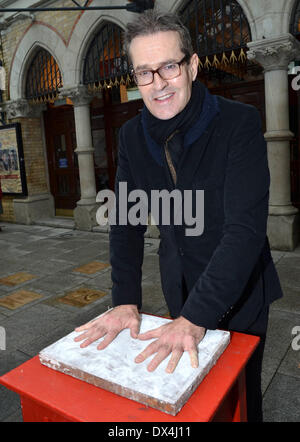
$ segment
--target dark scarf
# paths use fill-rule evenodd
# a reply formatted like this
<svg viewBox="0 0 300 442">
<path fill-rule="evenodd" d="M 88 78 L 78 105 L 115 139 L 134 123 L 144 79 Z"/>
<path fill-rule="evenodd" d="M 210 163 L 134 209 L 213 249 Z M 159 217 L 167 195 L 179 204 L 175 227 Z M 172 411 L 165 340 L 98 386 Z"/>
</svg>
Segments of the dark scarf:
<svg viewBox="0 0 300 442">
<path fill-rule="evenodd" d="M 172 118 L 168 120 L 162 120 L 152 115 L 146 107 L 145 110 L 145 119 L 148 132 L 151 138 L 159 145 L 163 146 L 167 138 L 176 131 L 176 133 L 168 143 L 168 148 L 170 152 L 173 164 L 177 171 L 179 161 L 183 150 L 184 136 L 190 127 L 192 127 L 199 117 L 201 112 L 204 96 L 204 90 L 198 81 L 194 81 L 192 85 L 192 90 L 190 100 L 183 110 Z"/>
<path fill-rule="evenodd" d="M 168 120 L 162 120 L 157 118 L 150 113 L 145 105 L 142 112 L 142 123 L 147 144 L 148 149 L 157 162 L 163 166 L 163 161 L 164 151 L 163 147 L 167 138 L 176 131 L 178 131 L 168 143 L 168 146 L 175 169 L 177 170 L 180 158 L 185 147 L 193 143 L 196 139 L 200 137 L 210 122 L 219 111 L 218 105 L 216 97 L 211 95 L 205 87 L 197 80 L 193 82 L 191 97 L 188 103 L 180 113 Z"/>
</svg>

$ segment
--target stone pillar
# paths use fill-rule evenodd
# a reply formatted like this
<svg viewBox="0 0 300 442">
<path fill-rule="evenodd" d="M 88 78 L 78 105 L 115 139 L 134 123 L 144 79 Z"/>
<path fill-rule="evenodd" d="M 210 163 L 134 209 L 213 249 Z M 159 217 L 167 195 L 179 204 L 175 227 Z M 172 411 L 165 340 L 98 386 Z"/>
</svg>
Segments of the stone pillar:
<svg viewBox="0 0 300 442">
<path fill-rule="evenodd" d="M 80 230 L 84 230 L 91 231 L 96 224 L 96 211 L 99 206 L 96 202 L 96 186 L 94 164 L 94 149 L 92 143 L 92 138 L 90 118 L 90 103 L 93 98 L 88 92 L 84 85 L 80 85 L 73 87 L 60 89 L 60 96 L 65 97 L 69 97 L 72 101 L 74 105 L 74 111 L 76 134 L 77 147 L 75 151 L 78 156 L 79 174 L 80 179 L 81 199 L 77 202 L 77 206 L 74 211 L 75 226 Z"/>
<path fill-rule="evenodd" d="M 45 182 L 40 181 L 36 183 L 40 170 L 38 167 L 45 167 L 45 163 L 41 158 L 44 153 L 39 146 L 39 140 L 33 139 L 28 140 L 28 120 L 33 119 L 37 119 L 36 127 L 40 126 L 40 120 L 42 117 L 42 112 L 47 109 L 45 104 L 37 105 L 32 105 L 25 99 L 17 99 L 19 100 L 7 101 L 2 104 L 0 110 L 6 112 L 7 118 L 11 122 L 20 121 L 23 138 L 23 144 L 28 193 L 27 197 L 16 197 L 13 201 L 13 207 L 15 222 L 23 224 L 32 224 L 36 221 L 45 218 L 54 217 L 55 210 L 54 207 L 54 199 L 50 192 L 45 177 Z M 27 148 L 33 144 L 37 144 L 38 152 L 33 152 Z M 41 161 L 41 165 L 39 166 L 38 161 Z M 24 118 L 24 123 L 21 122 Z M 42 144 L 42 137 L 40 142 Z"/>
<path fill-rule="evenodd" d="M 289 127 L 289 105 L 288 82 L 288 65 L 300 52 L 300 43 L 290 34 L 285 34 L 278 37 L 248 43 L 248 59 L 258 61 L 264 68 L 265 86 L 266 126 L 265 138 L 268 146 L 268 158 L 271 178 L 268 225 L 268 235 L 272 249 L 285 250 L 293 250 L 299 241 L 300 229 L 298 209 L 292 206 L 291 199 L 290 170 L 290 141 L 293 135 Z"/>
</svg>

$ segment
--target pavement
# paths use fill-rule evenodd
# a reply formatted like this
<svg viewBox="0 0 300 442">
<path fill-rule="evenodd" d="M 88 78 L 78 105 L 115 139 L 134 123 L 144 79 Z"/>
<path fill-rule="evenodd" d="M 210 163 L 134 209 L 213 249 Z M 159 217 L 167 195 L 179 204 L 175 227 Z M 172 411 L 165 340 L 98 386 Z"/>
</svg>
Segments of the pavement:
<svg viewBox="0 0 300 442">
<path fill-rule="evenodd" d="M 38 354 L 42 349 L 74 330 L 75 327 L 84 323 L 107 310 L 111 304 L 111 282 L 109 262 L 109 243 L 108 234 L 100 231 L 86 232 L 75 230 L 72 221 L 62 219 L 60 223 L 46 222 L 31 226 L 0 222 L 2 229 L 0 233 L 0 325 L 6 332 L 5 350 L 0 348 L 0 376 Z M 277 269 L 285 297 L 271 304 L 266 344 L 263 363 L 262 380 L 264 422 L 300 422 L 300 245 L 292 252 L 271 251 Z M 143 294 L 143 312 L 161 315 L 168 314 L 161 288 L 157 254 L 159 239 L 145 237 L 145 247 L 142 284 Z M 19 396 L 15 393 L 0 385 L 0 422 L 23 422 Z"/>
</svg>

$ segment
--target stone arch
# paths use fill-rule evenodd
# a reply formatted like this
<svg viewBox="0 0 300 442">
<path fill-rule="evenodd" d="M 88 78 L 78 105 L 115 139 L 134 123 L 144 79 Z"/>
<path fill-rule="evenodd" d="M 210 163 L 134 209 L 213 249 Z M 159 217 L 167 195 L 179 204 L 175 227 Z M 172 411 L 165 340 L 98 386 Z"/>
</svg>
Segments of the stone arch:
<svg viewBox="0 0 300 442">
<path fill-rule="evenodd" d="M 68 46 L 68 50 L 66 55 L 67 63 L 73 68 L 69 68 L 69 74 L 65 82 L 66 87 L 82 83 L 85 55 L 94 37 L 105 22 L 111 22 L 119 26 L 120 28 L 125 29 L 126 23 L 137 15 L 121 10 L 119 11 L 115 11 L 114 14 L 102 14 L 98 16 L 94 14 L 83 14 L 77 24 L 73 32 Z M 112 2 L 113 3 L 119 4 L 119 0 Z M 85 31 L 89 29 L 88 33 Z"/>
<path fill-rule="evenodd" d="M 64 55 L 66 51 L 66 46 L 61 36 L 51 28 L 41 23 L 37 23 L 31 26 L 22 39 L 15 52 L 12 62 L 9 77 L 9 91 L 11 100 L 16 100 L 21 98 L 25 98 L 25 84 L 27 71 L 33 57 L 40 48 L 46 49 L 55 59 L 59 67 L 64 83 L 64 73 L 67 69 L 64 58 Z"/>
</svg>

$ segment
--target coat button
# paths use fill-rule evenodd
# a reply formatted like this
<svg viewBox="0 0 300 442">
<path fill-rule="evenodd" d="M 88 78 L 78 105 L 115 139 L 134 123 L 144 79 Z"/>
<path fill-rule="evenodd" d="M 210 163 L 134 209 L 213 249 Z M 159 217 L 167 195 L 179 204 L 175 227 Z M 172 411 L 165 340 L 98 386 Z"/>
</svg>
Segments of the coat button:
<svg viewBox="0 0 300 442">
<path fill-rule="evenodd" d="M 180 255 L 183 256 L 184 256 L 184 252 L 182 248 L 180 246 L 179 251 Z"/>
</svg>

